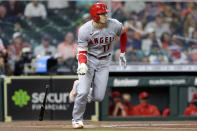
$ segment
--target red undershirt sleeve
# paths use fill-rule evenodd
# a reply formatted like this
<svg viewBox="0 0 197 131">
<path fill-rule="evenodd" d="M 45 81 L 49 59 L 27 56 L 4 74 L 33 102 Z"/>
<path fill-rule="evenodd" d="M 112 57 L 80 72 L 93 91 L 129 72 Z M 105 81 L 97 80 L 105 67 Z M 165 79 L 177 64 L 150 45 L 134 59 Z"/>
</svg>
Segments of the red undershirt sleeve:
<svg viewBox="0 0 197 131">
<path fill-rule="evenodd" d="M 124 53 L 126 48 L 127 40 L 127 34 L 125 29 L 124 31 L 120 36 L 120 43 L 121 49 L 121 53 Z"/>
<path fill-rule="evenodd" d="M 87 58 L 86 54 L 87 56 L 87 51 L 79 51 L 78 60 L 80 64 L 83 63 L 87 64 L 85 63 L 87 63 Z"/>
</svg>

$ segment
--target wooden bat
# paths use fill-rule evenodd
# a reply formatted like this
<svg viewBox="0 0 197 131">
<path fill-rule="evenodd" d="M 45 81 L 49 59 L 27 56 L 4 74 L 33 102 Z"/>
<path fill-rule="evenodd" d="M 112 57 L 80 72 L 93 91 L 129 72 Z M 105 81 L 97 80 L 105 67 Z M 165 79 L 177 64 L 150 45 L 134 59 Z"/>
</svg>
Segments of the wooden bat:
<svg viewBox="0 0 197 131">
<path fill-rule="evenodd" d="M 44 98 L 40 111 L 39 117 L 39 121 L 42 121 L 44 116 L 45 108 L 47 95 L 49 86 L 49 84 L 46 84 L 45 87 L 45 94 Z"/>
</svg>

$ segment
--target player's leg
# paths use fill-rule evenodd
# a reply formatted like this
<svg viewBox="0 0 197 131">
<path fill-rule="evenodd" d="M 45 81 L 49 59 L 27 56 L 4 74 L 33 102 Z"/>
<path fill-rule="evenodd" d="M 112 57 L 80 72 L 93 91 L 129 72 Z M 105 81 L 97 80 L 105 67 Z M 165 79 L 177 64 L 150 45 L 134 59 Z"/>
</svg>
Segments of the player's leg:
<svg viewBox="0 0 197 131">
<path fill-rule="evenodd" d="M 70 103 L 74 102 L 77 95 L 77 89 L 79 84 L 79 80 L 75 80 L 73 83 L 73 87 L 69 94 L 69 102 L 72 102 Z"/>
<path fill-rule="evenodd" d="M 84 75 L 79 75 L 79 83 L 77 87 L 77 98 L 76 96 L 73 110 L 73 119 L 74 123 L 77 122 L 82 121 L 83 119 L 83 115 L 85 111 L 87 101 L 87 97 L 89 92 L 92 80 L 93 75 L 94 73 L 94 69 L 90 66 L 87 68 L 89 68 L 88 72 Z M 73 127 L 75 128 L 74 125 Z"/>
<path fill-rule="evenodd" d="M 93 89 L 92 98 L 93 101 L 102 101 L 105 95 L 105 90 L 106 92 L 107 85 L 109 74 L 109 65 L 105 63 L 106 64 L 99 68 L 98 69 L 95 73 L 93 85 Z"/>
<path fill-rule="evenodd" d="M 72 103 L 75 101 L 77 95 L 77 91 L 79 84 L 79 80 L 75 80 L 73 83 L 73 87 L 69 94 L 69 102 Z M 92 87 L 92 85 L 89 91 L 88 96 L 87 98 L 89 103 L 92 101 L 92 89 L 93 91 Z"/>
</svg>

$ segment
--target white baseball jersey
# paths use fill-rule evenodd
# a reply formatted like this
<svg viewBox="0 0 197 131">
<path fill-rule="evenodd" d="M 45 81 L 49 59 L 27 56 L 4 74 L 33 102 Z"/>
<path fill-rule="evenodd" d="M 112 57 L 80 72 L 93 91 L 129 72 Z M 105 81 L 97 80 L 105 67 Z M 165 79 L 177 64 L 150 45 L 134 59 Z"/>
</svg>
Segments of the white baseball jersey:
<svg viewBox="0 0 197 131">
<path fill-rule="evenodd" d="M 112 48 L 111 47 L 111 43 L 123 33 L 123 29 L 122 24 L 118 21 L 114 19 L 108 19 L 106 28 L 98 29 L 93 26 L 93 20 L 89 21 L 80 27 L 78 35 L 78 47 L 79 51 L 88 51 L 89 56 L 87 61 L 88 71 L 85 75 L 79 75 L 79 83 L 77 87 L 76 88 L 77 96 L 74 104 L 73 113 L 73 119 L 76 120 L 82 120 L 83 118 L 83 114 L 84 114 L 87 101 L 87 97 L 91 86 L 93 87 L 92 95 L 92 100 L 97 101 L 101 101 L 104 97 L 107 85 L 109 72 L 109 67 L 110 61 L 109 57 L 104 57 L 105 56 L 109 56 L 110 53 Z M 102 59 L 98 59 L 96 58 L 101 58 L 102 57 L 104 58 Z"/>
<path fill-rule="evenodd" d="M 115 19 L 108 18 L 107 25 L 105 28 L 99 29 L 95 28 L 93 25 L 93 20 L 88 21 L 88 22 L 81 26 L 80 30 L 79 28 L 78 43 L 78 47 L 87 48 L 89 54 L 99 57 L 105 56 L 110 54 L 111 50 L 111 43 L 119 36 L 123 33 L 123 27 L 121 23 Z"/>
</svg>

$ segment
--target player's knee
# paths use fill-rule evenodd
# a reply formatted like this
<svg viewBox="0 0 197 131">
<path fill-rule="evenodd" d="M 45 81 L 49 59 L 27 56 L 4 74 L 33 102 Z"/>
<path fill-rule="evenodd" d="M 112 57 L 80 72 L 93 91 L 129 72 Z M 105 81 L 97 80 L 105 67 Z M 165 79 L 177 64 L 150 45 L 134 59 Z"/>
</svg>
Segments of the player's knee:
<svg viewBox="0 0 197 131">
<path fill-rule="evenodd" d="M 94 101 L 98 101 L 99 102 L 103 100 L 104 96 L 96 96 L 98 97 L 94 97 Z"/>
<path fill-rule="evenodd" d="M 78 97 L 85 98 L 87 98 L 88 94 L 88 92 L 80 92 L 82 93 L 78 93 Z"/>
</svg>

